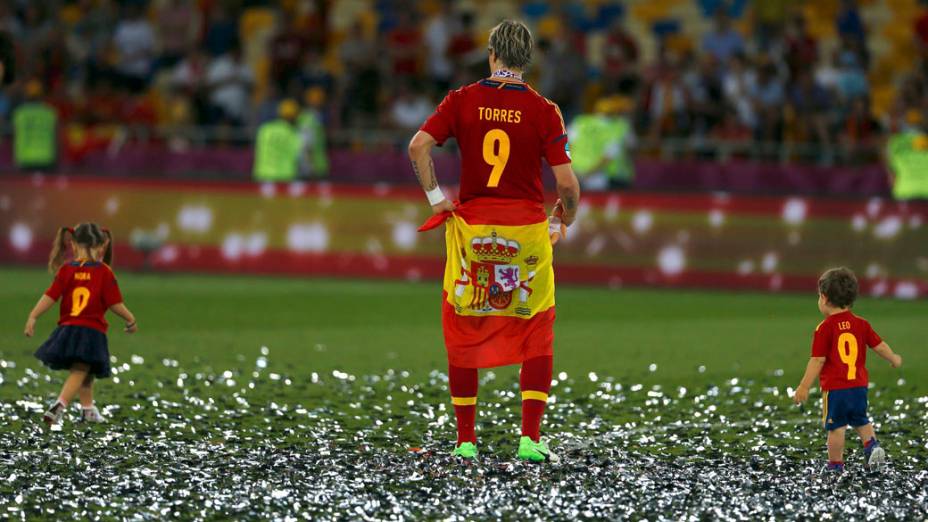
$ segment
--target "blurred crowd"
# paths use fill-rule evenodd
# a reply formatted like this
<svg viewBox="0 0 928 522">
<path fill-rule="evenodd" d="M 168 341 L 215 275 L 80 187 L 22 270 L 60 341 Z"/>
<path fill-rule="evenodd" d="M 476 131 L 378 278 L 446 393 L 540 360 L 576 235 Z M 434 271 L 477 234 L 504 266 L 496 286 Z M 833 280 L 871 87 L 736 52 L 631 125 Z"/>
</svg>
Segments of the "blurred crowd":
<svg viewBox="0 0 928 522">
<path fill-rule="evenodd" d="M 486 75 L 486 39 L 490 26 L 503 16 L 527 20 L 537 36 L 537 57 L 527 79 L 542 93 L 557 102 L 568 120 L 593 110 L 598 99 L 619 96 L 632 102 L 627 111 L 639 150 L 666 153 L 675 144 L 699 154 L 718 154 L 718 143 L 751 144 L 751 155 L 783 155 L 784 145 L 794 144 L 792 155 L 825 162 L 870 161 L 886 135 L 928 108 L 928 14 L 897 20 L 914 51 L 895 80 L 874 67 L 871 30 L 854 0 L 824 0 L 812 3 L 795 0 L 674 0 L 666 5 L 692 4 L 697 20 L 658 14 L 642 19 L 663 2 L 492 0 L 452 1 L 351 0 L 0 0 L 0 29 L 14 35 L 19 59 L 18 84 L 0 99 L 0 117 L 8 121 L 14 106 L 26 96 L 28 82 L 57 112 L 67 140 L 75 150 L 107 142 L 129 129 L 133 136 L 179 137 L 188 129 L 209 128 L 215 140 L 252 140 L 258 125 L 274 118 L 281 101 L 316 99 L 326 131 L 338 144 L 379 137 L 389 143 L 401 143 L 427 117 L 448 89 Z M 809 4 L 831 5 L 829 19 L 809 19 Z M 826 47 L 817 34 L 833 35 Z"/>
</svg>

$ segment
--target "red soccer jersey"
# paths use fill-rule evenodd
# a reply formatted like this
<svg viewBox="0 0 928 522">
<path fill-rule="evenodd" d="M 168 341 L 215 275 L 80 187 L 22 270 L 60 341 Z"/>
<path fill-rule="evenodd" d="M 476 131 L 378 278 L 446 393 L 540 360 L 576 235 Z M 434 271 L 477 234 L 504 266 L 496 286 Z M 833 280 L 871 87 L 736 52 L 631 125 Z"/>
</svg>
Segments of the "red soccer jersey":
<svg viewBox="0 0 928 522">
<path fill-rule="evenodd" d="M 828 317 L 817 327 L 813 338 L 812 357 L 826 357 L 820 376 L 821 390 L 826 391 L 865 386 L 869 384 L 866 366 L 866 347 L 873 348 L 881 344 L 882 340 L 865 319 L 856 316 L 849 310 Z"/>
<path fill-rule="evenodd" d="M 103 263 L 89 263 L 73 262 L 62 266 L 45 294 L 56 301 L 61 297 L 59 326 L 80 326 L 93 328 L 105 333 L 109 327 L 104 315 L 110 307 L 123 301 L 115 276 L 109 266 Z"/>
<path fill-rule="evenodd" d="M 553 166 L 570 162 L 566 132 L 559 108 L 554 103 L 540 95 L 523 82 L 510 80 L 485 79 L 449 93 L 420 129 L 429 134 L 441 145 L 451 136 L 457 139 L 461 153 L 462 168 L 460 195 L 461 203 L 479 197 L 522 199 L 544 203 L 544 198 L 541 171 L 541 158 Z"/>
</svg>

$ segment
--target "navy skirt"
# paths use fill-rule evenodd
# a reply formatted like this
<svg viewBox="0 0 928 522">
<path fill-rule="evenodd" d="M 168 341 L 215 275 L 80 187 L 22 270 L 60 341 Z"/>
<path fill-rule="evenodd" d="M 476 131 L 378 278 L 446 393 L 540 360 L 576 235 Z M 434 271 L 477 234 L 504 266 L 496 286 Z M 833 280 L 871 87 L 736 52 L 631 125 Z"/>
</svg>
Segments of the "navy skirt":
<svg viewBox="0 0 928 522">
<path fill-rule="evenodd" d="M 51 369 L 60 370 L 70 369 L 74 363 L 83 363 L 90 366 L 90 374 L 98 378 L 106 378 L 111 376 L 110 358 L 106 334 L 92 328 L 77 326 L 58 326 L 51 335 L 38 349 L 35 353 L 36 357 Z"/>
</svg>

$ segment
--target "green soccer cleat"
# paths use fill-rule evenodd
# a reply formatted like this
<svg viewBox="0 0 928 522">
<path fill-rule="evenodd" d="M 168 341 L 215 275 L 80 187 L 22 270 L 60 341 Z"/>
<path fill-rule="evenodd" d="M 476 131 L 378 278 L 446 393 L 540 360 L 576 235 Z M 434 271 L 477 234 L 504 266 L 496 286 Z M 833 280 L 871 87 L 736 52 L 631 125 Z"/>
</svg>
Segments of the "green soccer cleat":
<svg viewBox="0 0 928 522">
<path fill-rule="evenodd" d="M 452 453 L 452 457 L 458 457 L 466 459 L 475 459 L 477 455 L 477 448 L 475 444 L 471 442 L 463 442 L 454 449 Z"/>
<path fill-rule="evenodd" d="M 542 441 L 536 442 L 527 436 L 522 436 L 519 443 L 518 458 L 522 460 L 534 462 L 557 462 L 558 460 L 555 454 L 549 450 L 546 444 Z"/>
</svg>

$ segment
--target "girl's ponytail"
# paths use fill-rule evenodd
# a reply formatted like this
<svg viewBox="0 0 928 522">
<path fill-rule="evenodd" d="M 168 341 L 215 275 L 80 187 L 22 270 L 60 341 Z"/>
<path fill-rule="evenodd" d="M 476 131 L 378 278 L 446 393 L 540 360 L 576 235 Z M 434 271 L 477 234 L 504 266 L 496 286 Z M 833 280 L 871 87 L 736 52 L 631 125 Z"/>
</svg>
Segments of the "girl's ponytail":
<svg viewBox="0 0 928 522">
<path fill-rule="evenodd" d="M 59 228 L 53 243 L 51 252 L 49 258 L 48 268 L 51 274 L 57 273 L 58 269 L 64 264 L 64 260 L 67 252 L 67 235 L 71 234 L 73 238 L 73 230 L 69 227 L 63 227 Z"/>
<path fill-rule="evenodd" d="M 106 244 L 104 253 L 103 258 L 103 262 L 108 265 L 112 266 L 113 250 L 113 237 L 111 231 L 107 228 L 101 228 L 102 231 L 105 237 Z"/>
</svg>

